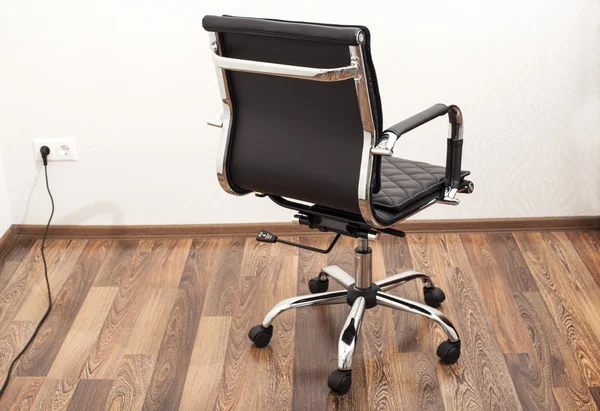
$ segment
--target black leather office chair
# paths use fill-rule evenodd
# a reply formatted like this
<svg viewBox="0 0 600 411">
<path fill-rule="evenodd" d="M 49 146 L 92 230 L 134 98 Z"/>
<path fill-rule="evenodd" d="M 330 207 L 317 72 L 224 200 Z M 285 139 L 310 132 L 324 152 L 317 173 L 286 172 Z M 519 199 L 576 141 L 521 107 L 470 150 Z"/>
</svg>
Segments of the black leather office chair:
<svg viewBox="0 0 600 411">
<path fill-rule="evenodd" d="M 260 197 L 268 197 L 277 204 L 295 211 L 298 222 L 311 228 L 338 234 L 327 251 L 278 239 L 275 235 L 261 229 L 256 240 L 267 242 L 280 242 L 320 252 L 329 252 L 341 234 L 358 238 L 354 278 L 337 266 L 327 266 L 308 284 L 313 294 L 289 298 L 279 303 L 269 311 L 261 323 L 250 330 L 249 337 L 259 348 L 269 344 L 273 331 L 273 320 L 285 310 L 315 305 L 348 303 L 351 309 L 339 338 L 338 367 L 329 377 L 328 384 L 333 391 L 344 393 L 350 389 L 352 357 L 365 310 L 380 305 L 424 316 L 434 321 L 446 332 L 448 339 L 439 346 L 436 354 L 446 363 L 455 363 L 460 355 L 460 341 L 457 331 L 447 317 L 436 308 L 446 299 L 443 291 L 436 287 L 427 274 L 411 270 L 372 283 L 371 249 L 368 243 L 382 233 L 404 237 L 403 232 L 391 226 L 435 203 L 458 205 L 457 192 L 472 192 L 474 184 L 464 179 L 469 173 L 461 170 L 463 115 L 458 107 L 439 104 L 384 130 L 377 79 L 370 53 L 370 33 L 366 27 L 330 25 L 250 18 L 206 16 L 202 25 L 209 33 L 212 54 L 223 104 L 222 116 L 208 123 L 222 128 L 217 167 L 218 180 L 224 190 L 235 195 L 254 193 Z M 447 113 L 450 123 L 446 167 L 392 157 L 394 146 L 398 138 L 413 129 Z M 423 280 L 425 305 L 384 292 L 413 279 Z M 346 290 L 327 292 L 329 277 L 343 285 Z"/>
</svg>

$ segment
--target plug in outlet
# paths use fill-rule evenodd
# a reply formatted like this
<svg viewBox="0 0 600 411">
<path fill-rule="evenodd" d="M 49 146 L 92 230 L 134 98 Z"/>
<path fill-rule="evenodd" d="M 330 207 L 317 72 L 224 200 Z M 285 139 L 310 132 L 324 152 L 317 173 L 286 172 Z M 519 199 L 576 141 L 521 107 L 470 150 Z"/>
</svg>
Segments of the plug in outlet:
<svg viewBox="0 0 600 411">
<path fill-rule="evenodd" d="M 77 153 L 76 142 L 75 138 L 52 138 L 50 139 L 33 139 L 33 145 L 34 157 L 36 161 L 43 161 L 39 150 L 43 146 L 48 146 L 51 151 L 48 157 L 48 161 L 77 161 L 78 157 Z"/>
</svg>

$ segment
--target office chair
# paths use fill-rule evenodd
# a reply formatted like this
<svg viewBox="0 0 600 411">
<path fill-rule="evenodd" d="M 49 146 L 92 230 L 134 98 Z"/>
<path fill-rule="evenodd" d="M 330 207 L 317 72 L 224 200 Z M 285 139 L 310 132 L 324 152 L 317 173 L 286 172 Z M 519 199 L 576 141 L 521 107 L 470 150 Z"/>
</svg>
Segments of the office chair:
<svg viewBox="0 0 600 411">
<path fill-rule="evenodd" d="M 463 116 L 458 106 L 437 104 L 384 130 L 377 79 L 370 52 L 370 33 L 366 27 L 333 25 L 225 16 L 204 16 L 203 25 L 208 34 L 222 101 L 222 113 L 208 123 L 223 129 L 218 150 L 217 175 L 219 183 L 226 192 L 236 195 L 254 194 L 259 197 L 267 197 L 278 205 L 295 211 L 298 222 L 311 228 L 337 234 L 330 246 L 324 250 L 284 240 L 265 230 L 258 232 L 257 240 L 269 243 L 279 242 L 323 253 L 330 252 L 341 234 L 356 238 L 354 278 L 337 266 L 327 266 L 308 283 L 311 294 L 288 298 L 278 303 L 267 313 L 262 322 L 249 331 L 249 338 L 258 347 L 266 347 L 272 338 L 274 319 L 284 311 L 309 306 L 348 303 L 350 311 L 339 338 L 337 369 L 328 377 L 328 385 L 334 392 L 345 393 L 350 390 L 352 359 L 365 310 L 380 305 L 427 317 L 439 325 L 449 338 L 437 348 L 437 355 L 447 364 L 455 363 L 460 357 L 460 337 L 449 319 L 437 309 L 446 297 L 426 273 L 410 270 L 373 283 L 370 241 L 374 241 L 380 233 L 403 237 L 405 233 L 391 226 L 436 203 L 458 205 L 457 193 L 472 193 L 474 184 L 464 178 L 470 173 L 461 169 Z M 393 157 L 394 145 L 403 134 L 447 113 L 450 126 L 445 167 Z M 424 304 L 389 294 L 385 291 L 415 279 L 423 281 Z M 327 291 L 330 277 L 346 289 L 340 291 Z"/>
</svg>

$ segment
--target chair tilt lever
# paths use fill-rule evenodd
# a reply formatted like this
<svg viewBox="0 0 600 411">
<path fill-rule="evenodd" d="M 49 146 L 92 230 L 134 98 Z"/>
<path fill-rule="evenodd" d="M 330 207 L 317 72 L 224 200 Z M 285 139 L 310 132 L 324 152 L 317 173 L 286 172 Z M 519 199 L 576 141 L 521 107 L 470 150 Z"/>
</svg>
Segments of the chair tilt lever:
<svg viewBox="0 0 600 411">
<path fill-rule="evenodd" d="M 270 243 L 274 243 L 278 242 L 284 244 L 297 247 L 303 249 L 320 253 L 327 254 L 332 251 L 340 236 L 340 234 L 337 234 L 327 249 L 321 249 L 310 246 L 292 242 L 286 240 L 278 239 L 278 237 L 267 230 L 261 229 L 257 235 L 256 240 L 260 242 Z"/>
</svg>

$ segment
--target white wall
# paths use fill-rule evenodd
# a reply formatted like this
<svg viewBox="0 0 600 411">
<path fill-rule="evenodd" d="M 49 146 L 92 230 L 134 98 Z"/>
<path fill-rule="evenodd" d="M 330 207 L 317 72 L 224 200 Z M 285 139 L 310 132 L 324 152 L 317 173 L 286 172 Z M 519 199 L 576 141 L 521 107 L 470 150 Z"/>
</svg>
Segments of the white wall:
<svg viewBox="0 0 600 411">
<path fill-rule="evenodd" d="M 4 170 L 2 162 L 2 150 L 0 146 L 0 238 L 3 236 L 12 223 L 12 215 L 9 202 L 8 195 L 8 191 L 6 186 L 6 182 L 4 174 Z"/>
<path fill-rule="evenodd" d="M 206 14 L 231 14 L 338 23 L 358 23 L 370 26 L 387 126 L 437 102 L 457 103 L 466 117 L 464 166 L 472 171 L 477 191 L 471 196 L 463 196 L 461 207 L 432 207 L 419 218 L 460 218 L 600 215 L 600 4 L 595 0 L 534 1 L 508 0 L 500 2 L 465 1 L 393 2 L 371 1 L 323 2 L 241 1 L 201 2 L 189 0 L 159 1 L 30 1 L 0 1 L 0 138 L 4 139 L 4 167 L 14 222 L 45 223 L 49 210 L 39 165 L 34 164 L 30 140 L 41 137 L 77 137 L 80 160 L 76 163 L 53 163 L 49 172 L 57 203 L 56 224 L 181 224 L 289 220 L 293 213 L 251 196 L 238 198 L 222 193 L 215 176 L 215 157 L 219 131 L 204 124 L 220 103 L 202 17 Z M 396 148 L 400 155 L 444 164 L 446 121 L 440 120 L 406 136 Z"/>
</svg>

